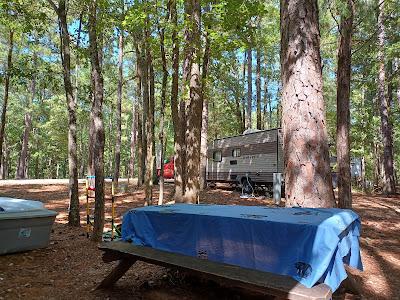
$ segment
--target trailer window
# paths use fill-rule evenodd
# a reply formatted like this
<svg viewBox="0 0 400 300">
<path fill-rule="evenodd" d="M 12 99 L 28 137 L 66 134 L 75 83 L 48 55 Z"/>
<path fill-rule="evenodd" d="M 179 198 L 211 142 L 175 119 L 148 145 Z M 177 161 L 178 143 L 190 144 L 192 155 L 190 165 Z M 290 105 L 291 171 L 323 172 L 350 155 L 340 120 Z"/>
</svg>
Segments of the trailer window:
<svg viewBox="0 0 400 300">
<path fill-rule="evenodd" d="M 214 151 L 213 154 L 213 161 L 216 162 L 221 162 L 222 160 L 222 155 L 221 151 Z"/>
<path fill-rule="evenodd" d="M 241 155 L 241 150 L 240 148 L 236 148 L 232 150 L 232 156 L 235 157 L 240 157 Z"/>
</svg>

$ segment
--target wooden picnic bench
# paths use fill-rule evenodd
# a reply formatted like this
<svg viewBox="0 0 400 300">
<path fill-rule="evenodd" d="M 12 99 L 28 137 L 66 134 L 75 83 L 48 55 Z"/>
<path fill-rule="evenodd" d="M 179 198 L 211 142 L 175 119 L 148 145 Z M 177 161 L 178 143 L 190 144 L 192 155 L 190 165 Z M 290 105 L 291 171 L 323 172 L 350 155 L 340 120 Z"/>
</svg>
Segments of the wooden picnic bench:
<svg viewBox="0 0 400 300">
<path fill-rule="evenodd" d="M 166 267 L 173 268 L 211 279 L 229 286 L 237 287 L 266 295 L 274 296 L 279 299 L 332 299 L 332 293 L 329 287 L 324 284 L 319 284 L 311 288 L 307 288 L 290 277 L 260 271 L 222 263 L 215 262 L 199 258 L 158 250 L 150 247 L 138 246 L 126 242 L 116 241 L 101 244 L 99 249 L 104 251 L 102 260 L 106 262 L 119 261 L 118 265 L 111 272 L 99 285 L 96 289 L 108 288 L 121 278 L 136 261 L 142 261 Z"/>
</svg>

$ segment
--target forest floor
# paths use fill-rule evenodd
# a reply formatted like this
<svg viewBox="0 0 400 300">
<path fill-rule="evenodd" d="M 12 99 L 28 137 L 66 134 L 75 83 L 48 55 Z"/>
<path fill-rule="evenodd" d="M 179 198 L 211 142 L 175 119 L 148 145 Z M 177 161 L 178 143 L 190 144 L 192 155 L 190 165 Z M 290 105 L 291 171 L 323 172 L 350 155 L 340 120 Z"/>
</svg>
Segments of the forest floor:
<svg viewBox="0 0 400 300">
<path fill-rule="evenodd" d="M 94 287 L 111 271 L 113 264 L 104 264 L 101 259 L 102 252 L 97 249 L 97 244 L 88 240 L 85 235 L 85 200 L 82 183 L 80 187 L 81 215 L 82 228 L 72 228 L 67 225 L 68 193 L 67 186 L 64 182 L 43 185 L 30 183 L 25 185 L 5 184 L 0 185 L 0 196 L 6 196 L 43 201 L 47 208 L 55 210 L 59 213 L 54 224 L 49 247 L 23 253 L 0 256 L 0 299 L 156 299 L 176 300 L 195 299 L 237 299 L 258 298 L 235 290 L 224 288 L 209 282 L 200 282 L 164 268 L 139 262 L 109 291 L 93 291 Z M 361 216 L 363 228 L 361 242 L 364 271 L 350 271 L 362 290 L 364 299 L 400 299 L 400 197 L 387 198 L 380 196 L 369 196 L 354 194 L 354 210 Z M 219 187 L 203 192 L 200 199 L 201 203 L 253 205 L 272 205 L 271 199 L 241 199 L 239 193 L 232 189 Z M 118 224 L 122 214 L 129 209 L 143 205 L 144 195 L 143 191 L 128 187 L 126 182 L 120 185 L 119 193 L 116 199 L 117 206 Z M 166 200 L 171 200 L 172 184 L 166 184 Z M 106 217 L 110 217 L 111 203 L 107 200 Z M 349 295 L 343 298 L 343 291 L 337 298 L 355 299 Z M 156 185 L 153 199 L 159 199 Z"/>
</svg>

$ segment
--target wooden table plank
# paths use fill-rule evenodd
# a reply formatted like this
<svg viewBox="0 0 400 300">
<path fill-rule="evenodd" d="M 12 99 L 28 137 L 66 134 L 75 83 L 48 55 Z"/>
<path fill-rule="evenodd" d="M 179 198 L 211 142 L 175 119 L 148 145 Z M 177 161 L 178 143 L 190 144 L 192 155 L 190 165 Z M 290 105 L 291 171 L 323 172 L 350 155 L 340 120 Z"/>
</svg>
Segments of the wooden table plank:
<svg viewBox="0 0 400 300">
<path fill-rule="evenodd" d="M 331 299 L 332 295 L 330 288 L 324 284 L 319 284 L 311 288 L 306 287 L 290 277 L 241 267 L 202 259 L 174 253 L 163 251 L 148 247 L 138 246 L 126 242 L 116 241 L 102 244 L 98 249 L 108 252 L 115 252 L 132 255 L 135 259 L 167 267 L 187 270 L 212 279 L 227 281 L 238 287 L 249 289 L 266 294 L 289 299 L 294 299 L 298 300 L 303 299 Z"/>
</svg>

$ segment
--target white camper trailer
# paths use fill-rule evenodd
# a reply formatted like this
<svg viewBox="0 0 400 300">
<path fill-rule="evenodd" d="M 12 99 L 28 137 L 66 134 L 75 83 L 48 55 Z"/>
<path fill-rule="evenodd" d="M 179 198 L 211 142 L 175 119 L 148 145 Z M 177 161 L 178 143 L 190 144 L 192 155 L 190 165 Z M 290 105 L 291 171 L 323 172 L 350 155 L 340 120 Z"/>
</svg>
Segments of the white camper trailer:
<svg viewBox="0 0 400 300">
<path fill-rule="evenodd" d="M 208 145 L 207 162 L 207 183 L 226 182 L 243 185 L 250 181 L 252 185 L 271 187 L 273 183 L 273 173 L 283 173 L 284 164 L 283 163 L 282 136 L 282 129 L 273 129 L 269 130 L 246 131 L 241 135 L 217 139 Z"/>
</svg>

